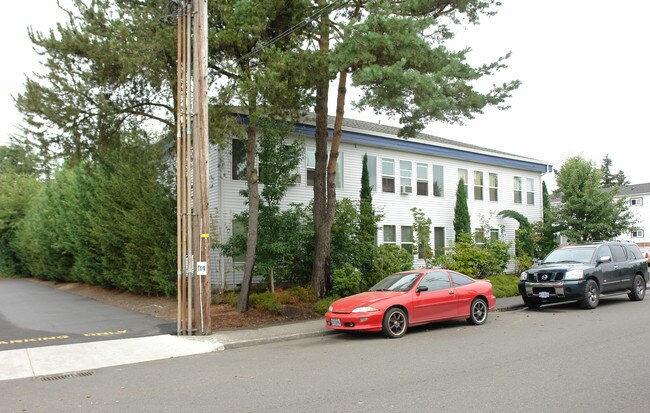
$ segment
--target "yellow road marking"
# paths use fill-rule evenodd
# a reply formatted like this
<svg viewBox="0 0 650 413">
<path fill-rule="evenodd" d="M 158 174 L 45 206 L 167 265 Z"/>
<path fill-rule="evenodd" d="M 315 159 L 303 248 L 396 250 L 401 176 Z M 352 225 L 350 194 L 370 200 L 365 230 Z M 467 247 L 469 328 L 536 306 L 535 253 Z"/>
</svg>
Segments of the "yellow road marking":
<svg viewBox="0 0 650 413">
<path fill-rule="evenodd" d="M 38 342 L 56 340 L 62 340 L 71 338 L 67 335 L 60 335 L 58 336 L 43 337 L 35 338 L 21 339 L 4 341 L 0 341 L 0 345 L 15 344 L 34 342 Z"/>
</svg>

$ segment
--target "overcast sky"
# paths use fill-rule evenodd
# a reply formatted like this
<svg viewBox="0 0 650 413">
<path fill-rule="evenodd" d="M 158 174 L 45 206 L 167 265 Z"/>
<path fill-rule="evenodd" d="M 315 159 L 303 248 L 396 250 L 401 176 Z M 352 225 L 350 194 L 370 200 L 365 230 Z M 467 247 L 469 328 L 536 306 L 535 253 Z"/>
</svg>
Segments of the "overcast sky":
<svg viewBox="0 0 650 413">
<path fill-rule="evenodd" d="M 650 24 L 646 23 L 650 10 L 650 2 L 642 0 L 622 0 L 614 3 L 602 0 L 503 0 L 496 16 L 484 19 L 481 25 L 459 30 L 453 47 L 472 47 L 471 63 L 488 63 L 511 50 L 512 54 L 507 69 L 498 80 L 518 79 L 523 83 L 509 102 L 511 109 L 504 111 L 489 109 L 463 126 L 434 123 L 427 126 L 426 133 L 546 161 L 558 168 L 569 157 L 577 155 L 593 160 L 598 167 L 607 153 L 613 161 L 612 172 L 622 169 L 632 183 L 650 183 L 650 137 L 648 131 L 650 84 Z M 0 27 L 4 44 L 3 80 L 0 86 L 0 107 L 4 114 L 0 126 L 0 143 L 7 144 L 7 137 L 21 120 L 11 97 L 22 90 L 25 74 L 36 68 L 39 57 L 35 54 L 27 37 L 27 26 L 44 31 L 65 17 L 56 7 L 56 0 L 23 0 L 4 4 L 6 19 Z M 345 117 L 369 120 L 368 114 L 360 114 L 348 109 Z M 381 123 L 399 126 L 396 121 L 384 118 Z M 553 187 L 552 173 L 544 178 Z M 332 101 L 329 112 L 335 113 Z"/>
</svg>

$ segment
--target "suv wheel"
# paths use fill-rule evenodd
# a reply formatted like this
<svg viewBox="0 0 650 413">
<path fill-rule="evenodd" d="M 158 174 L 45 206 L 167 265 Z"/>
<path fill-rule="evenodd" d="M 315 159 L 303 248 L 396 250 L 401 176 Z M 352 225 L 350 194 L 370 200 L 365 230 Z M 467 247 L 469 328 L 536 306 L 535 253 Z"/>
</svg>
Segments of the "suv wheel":
<svg viewBox="0 0 650 413">
<path fill-rule="evenodd" d="M 640 301 L 644 299 L 646 288 L 646 284 L 645 280 L 642 276 L 637 274 L 634 279 L 632 290 L 628 295 L 629 299 L 633 301 Z"/>
<path fill-rule="evenodd" d="M 536 309 L 540 307 L 541 306 L 541 302 L 533 300 L 530 299 L 526 297 L 522 297 L 525 305 L 527 307 L 530 309 Z"/>
<path fill-rule="evenodd" d="M 599 289 L 597 284 L 594 280 L 590 279 L 586 282 L 585 286 L 582 299 L 580 301 L 580 307 L 587 309 L 592 309 L 596 308 L 599 302 Z"/>
</svg>

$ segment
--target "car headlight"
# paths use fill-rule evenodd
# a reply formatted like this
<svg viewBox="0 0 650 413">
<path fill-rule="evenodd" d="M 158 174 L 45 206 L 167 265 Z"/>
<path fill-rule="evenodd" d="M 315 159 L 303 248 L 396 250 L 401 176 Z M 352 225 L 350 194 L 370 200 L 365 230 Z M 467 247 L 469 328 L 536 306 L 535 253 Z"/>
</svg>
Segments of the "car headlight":
<svg viewBox="0 0 650 413">
<path fill-rule="evenodd" d="M 363 307 L 358 307 L 352 310 L 352 313 L 366 312 L 370 312 L 379 311 L 378 309 L 370 306 L 365 306 Z"/>
<path fill-rule="evenodd" d="M 584 274 L 583 270 L 579 269 L 575 269 L 577 270 L 571 270 L 566 273 L 564 279 L 567 280 L 579 280 L 584 278 Z"/>
<path fill-rule="evenodd" d="M 528 275 L 526 271 L 522 272 L 520 276 L 520 280 L 527 280 Z"/>
</svg>

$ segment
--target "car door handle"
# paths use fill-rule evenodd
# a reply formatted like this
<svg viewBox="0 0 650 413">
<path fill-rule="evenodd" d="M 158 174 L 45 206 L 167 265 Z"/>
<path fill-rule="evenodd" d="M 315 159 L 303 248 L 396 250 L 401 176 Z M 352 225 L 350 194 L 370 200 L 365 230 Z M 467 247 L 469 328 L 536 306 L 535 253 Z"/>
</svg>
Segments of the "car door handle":
<svg viewBox="0 0 650 413">
<path fill-rule="evenodd" d="M 449 293 L 449 295 L 453 295 L 456 293 L 452 290 L 450 290 Z"/>
<path fill-rule="evenodd" d="M 618 265 L 614 265 L 614 269 L 618 269 L 620 267 Z"/>
</svg>

